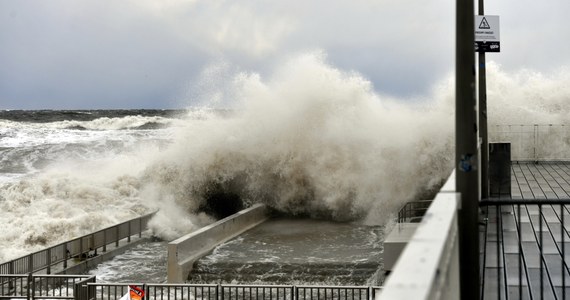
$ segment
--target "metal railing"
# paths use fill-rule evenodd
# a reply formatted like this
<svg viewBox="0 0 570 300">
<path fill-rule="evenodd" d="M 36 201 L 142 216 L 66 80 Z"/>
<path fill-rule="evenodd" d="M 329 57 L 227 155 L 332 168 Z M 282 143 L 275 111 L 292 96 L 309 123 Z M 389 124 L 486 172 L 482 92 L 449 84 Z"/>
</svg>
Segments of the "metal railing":
<svg viewBox="0 0 570 300">
<path fill-rule="evenodd" d="M 381 288 L 376 286 L 369 287 L 365 286 L 306 286 L 284 285 L 239 285 L 221 284 L 217 285 L 199 284 L 121 284 L 99 283 L 89 283 L 85 286 L 89 291 L 88 298 L 79 300 L 101 300 L 120 299 L 128 290 L 128 285 L 136 285 L 145 291 L 145 299 L 158 299 L 162 300 L 169 299 L 210 299 L 214 300 L 251 299 L 285 299 L 298 300 L 313 299 L 334 299 L 345 300 L 354 299 L 369 300 L 374 299 L 379 292 Z"/>
<path fill-rule="evenodd" d="M 483 257 L 481 269 L 482 286 L 481 294 L 484 299 L 566 299 L 569 291 L 568 281 L 570 274 L 566 249 L 570 240 L 568 229 L 565 225 L 570 221 L 568 217 L 570 199 L 506 200 L 489 199 L 481 201 L 480 205 L 487 208 L 484 221 Z"/>
<path fill-rule="evenodd" d="M 0 299 L 25 299 L 29 300 L 34 299 L 79 299 L 81 287 L 88 282 L 95 282 L 95 277 L 86 275 L 43 275 L 21 274 L 0 274 Z"/>
<path fill-rule="evenodd" d="M 412 201 L 408 202 L 399 210 L 398 215 L 398 223 L 402 223 L 406 222 L 415 223 L 421 222 L 422 218 L 425 214 L 433 200 L 419 200 L 417 201 Z"/>
<path fill-rule="evenodd" d="M 570 126 L 563 124 L 536 124 L 526 125 L 511 124 L 507 125 L 495 125 L 489 127 L 489 138 L 490 142 L 511 142 L 512 160 L 519 161 L 547 161 L 549 160 L 566 161 L 570 160 Z"/>
<path fill-rule="evenodd" d="M 445 184 L 433 200 L 417 228 L 405 247 L 387 279 L 384 283 L 382 291 L 377 299 L 459 299 L 459 244 L 457 220 L 457 209 L 461 199 L 460 195 L 455 192 L 455 173 L 453 172 L 449 177 Z"/>
<path fill-rule="evenodd" d="M 129 243 L 133 235 L 142 236 L 142 232 L 146 230 L 148 222 L 155 212 L 109 227 L 90 234 L 44 249 L 4 263 L 0 264 L 0 274 L 25 274 L 32 273 L 44 270 L 48 274 L 52 274 L 52 267 L 58 264 L 62 264 L 63 269 L 67 268 L 69 259 L 85 260 L 87 258 L 97 255 L 99 250 L 103 252 L 107 252 L 107 246 L 113 244 L 118 247 L 120 241 L 126 238 Z"/>
</svg>

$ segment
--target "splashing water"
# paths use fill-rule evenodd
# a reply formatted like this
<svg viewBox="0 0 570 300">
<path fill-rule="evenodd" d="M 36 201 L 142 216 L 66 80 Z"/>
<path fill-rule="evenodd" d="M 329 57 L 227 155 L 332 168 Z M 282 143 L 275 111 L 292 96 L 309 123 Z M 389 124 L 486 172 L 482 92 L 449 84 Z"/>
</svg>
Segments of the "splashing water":
<svg viewBox="0 0 570 300">
<path fill-rule="evenodd" d="M 284 213 L 343 221 L 357 220 L 365 224 L 384 224 L 407 201 L 426 195 L 447 177 L 453 166 L 453 79 L 443 80 L 423 102 L 395 99 L 375 93 L 371 83 L 356 72 L 345 72 L 328 65 L 322 53 L 311 53 L 295 57 L 266 77 L 253 73 L 240 73 L 218 83 L 217 103 L 233 103 L 231 113 L 218 114 L 214 109 L 190 110 L 186 119 L 176 121 L 127 117 L 75 122 L 47 123 L 41 126 L 12 121 L 1 121 L 0 134 L 0 215 L 4 228 L 0 235 L 0 262 L 125 220 L 156 209 L 161 209 L 150 225 L 154 234 L 165 239 L 172 239 L 212 222 L 214 212 L 222 214 L 255 202 L 263 202 Z M 489 123 L 555 120 L 566 123 L 568 116 L 568 68 L 549 77 L 528 71 L 512 74 L 501 70 L 499 66 L 488 64 Z M 168 124 L 146 129 L 141 124 Z"/>
<path fill-rule="evenodd" d="M 278 210 L 291 214 L 328 218 L 341 221 L 360 219 L 373 224 L 383 223 L 401 205 L 423 191 L 438 185 L 450 170 L 452 124 L 450 111 L 437 106 L 415 105 L 394 101 L 384 101 L 374 93 L 370 82 L 355 72 L 343 72 L 326 64 L 321 54 L 308 54 L 292 60 L 265 81 L 257 74 L 238 74 L 229 87 L 222 88 L 237 102 L 236 114 L 229 119 L 209 118 L 182 133 L 167 153 L 145 172 L 146 193 L 157 199 L 168 199 L 190 211 L 196 211 L 205 205 L 206 195 L 214 190 L 233 195 L 230 199 L 246 203 L 263 202 Z"/>
</svg>

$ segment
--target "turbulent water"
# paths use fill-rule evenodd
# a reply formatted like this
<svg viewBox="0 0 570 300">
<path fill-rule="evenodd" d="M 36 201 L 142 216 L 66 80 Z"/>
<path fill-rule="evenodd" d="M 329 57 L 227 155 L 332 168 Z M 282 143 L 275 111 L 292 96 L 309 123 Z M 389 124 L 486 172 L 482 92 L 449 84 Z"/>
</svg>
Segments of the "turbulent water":
<svg viewBox="0 0 570 300">
<path fill-rule="evenodd" d="M 154 210 L 161 210 L 151 222 L 153 234 L 166 240 L 172 239 L 209 223 L 232 210 L 260 201 L 284 213 L 342 221 L 358 221 L 364 224 L 383 224 L 408 200 L 423 196 L 446 178 L 453 166 L 453 80 L 444 80 L 422 99 L 396 99 L 376 93 L 371 83 L 357 73 L 339 70 L 327 64 L 324 55 L 312 53 L 293 58 L 271 74 L 240 73 L 213 84 L 203 96 L 230 105 L 227 110 L 198 108 L 175 111 L 148 110 L 90 111 L 0 111 L 0 218 L 3 228 L 0 234 L 0 261 L 4 261 Z M 566 121 L 568 117 L 568 71 L 548 77 L 527 71 L 509 75 L 491 64 L 488 71 L 490 122 L 540 122 L 546 120 Z"/>
</svg>

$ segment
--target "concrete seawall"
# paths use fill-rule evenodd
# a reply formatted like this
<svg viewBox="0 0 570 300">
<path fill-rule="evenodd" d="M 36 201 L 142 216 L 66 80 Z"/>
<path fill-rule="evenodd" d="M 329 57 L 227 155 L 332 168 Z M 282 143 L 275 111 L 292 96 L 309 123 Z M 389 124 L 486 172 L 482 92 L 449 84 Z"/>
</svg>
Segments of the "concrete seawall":
<svg viewBox="0 0 570 300">
<path fill-rule="evenodd" d="M 186 281 L 188 275 L 195 261 L 213 249 L 218 245 L 233 238 L 267 220 L 268 218 L 266 206 L 262 204 L 257 204 L 253 206 L 198 230 L 169 243 L 168 248 L 168 254 L 167 279 L 169 283 L 180 283 Z"/>
</svg>

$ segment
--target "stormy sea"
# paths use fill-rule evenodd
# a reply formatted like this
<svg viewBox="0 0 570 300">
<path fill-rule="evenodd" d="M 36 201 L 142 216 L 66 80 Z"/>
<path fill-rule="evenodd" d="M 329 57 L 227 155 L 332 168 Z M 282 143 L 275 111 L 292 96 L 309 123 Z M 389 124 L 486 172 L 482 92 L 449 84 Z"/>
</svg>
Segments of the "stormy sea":
<svg viewBox="0 0 570 300">
<path fill-rule="evenodd" d="M 367 225 L 383 225 L 389 222 L 401 206 L 409 200 L 429 197 L 452 172 L 454 155 L 454 80 L 444 80 L 428 95 L 419 99 L 399 99 L 378 93 L 369 81 L 358 73 L 339 70 L 317 55 L 304 55 L 291 60 L 270 74 L 239 73 L 201 95 L 212 102 L 185 109 L 169 110 L 2 110 L 0 117 L 0 263 L 153 211 L 159 211 L 149 224 L 152 235 L 166 242 L 211 223 L 228 212 L 227 207 L 235 209 L 261 203 L 287 215 Z M 518 124 L 532 122 L 568 124 L 566 73 L 549 77 L 524 72 L 509 74 L 490 64 L 488 93 L 490 129 L 496 124 Z M 544 91 L 538 98 L 535 91 Z"/>
</svg>

